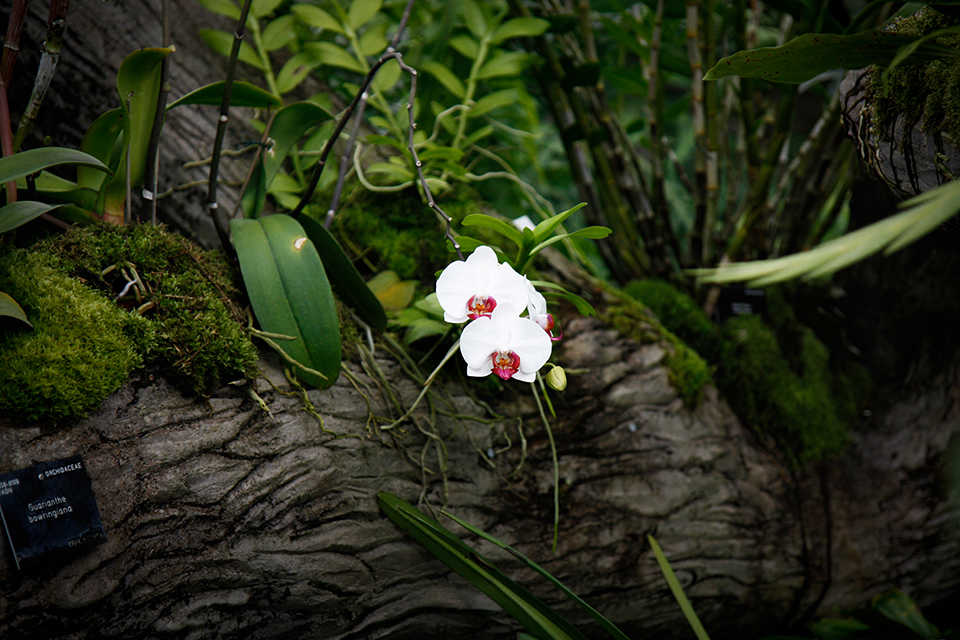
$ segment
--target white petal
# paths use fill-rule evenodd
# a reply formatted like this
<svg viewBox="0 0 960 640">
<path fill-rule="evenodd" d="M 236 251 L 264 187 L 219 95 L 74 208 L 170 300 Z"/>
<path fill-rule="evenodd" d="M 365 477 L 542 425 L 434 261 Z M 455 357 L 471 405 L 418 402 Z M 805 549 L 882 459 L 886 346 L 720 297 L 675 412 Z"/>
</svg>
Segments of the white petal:
<svg viewBox="0 0 960 640">
<path fill-rule="evenodd" d="M 480 317 L 468 324 L 463 330 L 460 340 L 460 350 L 461 354 L 468 365 L 468 369 L 481 369 L 486 367 L 486 376 L 492 369 L 492 362 L 491 355 L 500 348 L 500 341 L 497 334 L 497 329 L 492 319 L 488 317 Z"/>
<path fill-rule="evenodd" d="M 486 294 L 493 296 L 499 306 L 508 304 L 519 310 L 526 308 L 529 297 L 527 279 L 518 273 L 507 263 L 502 263 L 491 277 Z"/>
<path fill-rule="evenodd" d="M 456 261 L 447 266 L 440 275 L 437 281 L 436 290 L 438 303 L 444 310 L 444 320 L 453 323 L 462 323 L 468 320 L 467 304 L 472 297 L 479 294 L 492 295 L 487 291 L 491 289 L 491 279 L 497 273 L 500 266 L 494 250 L 487 246 L 480 246 L 464 261 Z"/>
</svg>

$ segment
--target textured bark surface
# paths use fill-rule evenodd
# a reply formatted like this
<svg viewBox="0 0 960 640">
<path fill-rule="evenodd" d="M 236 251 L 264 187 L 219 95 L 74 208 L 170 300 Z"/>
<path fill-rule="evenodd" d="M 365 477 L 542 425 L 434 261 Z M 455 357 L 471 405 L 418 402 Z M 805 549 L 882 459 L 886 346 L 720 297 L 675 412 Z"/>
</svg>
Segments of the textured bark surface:
<svg viewBox="0 0 960 640">
<path fill-rule="evenodd" d="M 925 604 L 960 586 L 960 558 L 954 522 L 935 471 L 958 423 L 956 377 L 937 392 L 919 393 L 896 405 L 875 427 L 861 431 L 848 455 L 818 474 L 792 475 L 757 444 L 710 388 L 698 409 L 686 410 L 668 383 L 662 344 L 637 345 L 592 319 L 569 321 L 558 358 L 568 367 L 583 368 L 558 406 L 561 417 L 554 425 L 559 450 L 562 511 L 559 551 L 550 553 L 552 467 L 544 434 L 524 384 L 511 385 L 497 407 L 508 419 L 487 425 L 485 411 L 456 384 L 442 384 L 433 428 L 426 408 L 395 432 L 383 433 L 369 417 L 392 413 L 375 384 L 357 365 L 329 391 L 309 393 L 323 424 L 304 410 L 302 401 L 259 384 L 273 414 L 262 412 L 239 388 L 227 387 L 206 402 L 183 397 L 163 380 L 144 374 L 105 402 L 98 414 L 64 432 L 0 422 L 0 471 L 81 452 L 92 479 L 110 542 L 77 557 L 30 572 L 17 573 L 8 550 L 0 558 L 0 638 L 357 638 L 510 637 L 511 622 L 475 589 L 450 573 L 379 514 L 374 495 L 382 490 L 449 509 L 529 554 L 635 636 L 685 637 L 685 626 L 645 542 L 646 533 L 657 536 L 714 637 L 764 631 L 818 608 L 858 607 L 879 590 L 900 585 Z M 505 569 L 579 623 L 586 620 L 534 576 L 501 554 L 491 554 Z M 407 405 L 418 390 L 393 362 L 379 359 L 379 366 Z M 435 472 L 422 475 L 420 461 L 438 470 L 437 446 L 420 431 L 435 428 L 447 447 L 447 484 Z M 507 477 L 522 455 L 515 418 L 522 414 L 529 454 L 518 475 Z M 280 391 L 287 386 L 276 366 L 265 362 L 265 372 Z M 481 453 L 504 446 L 507 433 L 514 446 L 487 463 Z"/>
<path fill-rule="evenodd" d="M 861 157 L 879 179 L 883 180 L 899 198 L 906 199 L 932 189 L 960 175 L 960 148 L 945 131 L 927 131 L 920 122 L 908 122 L 903 114 L 895 115 L 885 129 L 878 126 L 866 86 L 869 69 L 848 72 L 841 83 L 844 117 L 848 134 L 856 143 Z"/>
</svg>

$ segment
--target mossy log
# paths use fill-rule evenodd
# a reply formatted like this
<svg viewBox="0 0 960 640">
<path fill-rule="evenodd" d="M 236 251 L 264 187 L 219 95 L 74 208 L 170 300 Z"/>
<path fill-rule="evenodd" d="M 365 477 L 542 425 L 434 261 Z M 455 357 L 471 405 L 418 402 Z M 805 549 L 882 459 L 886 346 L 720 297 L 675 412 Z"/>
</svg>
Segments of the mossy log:
<svg viewBox="0 0 960 640">
<path fill-rule="evenodd" d="M 487 414 L 457 382 L 440 384 L 437 411 L 417 410 L 414 422 L 383 432 L 370 417 L 394 412 L 374 382 L 357 364 L 327 392 L 310 392 L 311 414 L 269 357 L 262 362 L 266 378 L 257 386 L 271 413 L 262 410 L 241 388 L 227 386 L 206 401 L 184 397 L 163 379 L 143 372 L 88 418 L 64 431 L 0 420 L 0 472 L 80 453 L 92 478 L 109 541 L 83 555 L 19 573 L 8 550 L 0 555 L 0 636 L 7 640 L 34 638 L 490 638 L 509 637 L 514 624 L 477 590 L 450 572 L 378 513 L 374 495 L 381 490 L 446 508 L 526 552 L 634 636 L 686 637 L 685 625 L 646 543 L 646 534 L 656 535 L 713 637 L 770 631 L 812 613 L 859 606 L 884 588 L 901 587 L 925 605 L 960 586 L 960 551 L 952 524 L 956 521 L 934 472 L 958 424 L 947 384 L 905 399 L 859 434 L 847 455 L 816 472 L 790 472 L 743 427 L 711 388 L 696 409 L 686 408 L 668 382 L 666 343 L 637 344 L 593 318 L 568 322 L 558 361 L 581 372 L 558 402 L 557 439 L 562 508 L 558 552 L 551 553 L 553 468 L 545 436 L 526 384 L 511 384 L 496 408 L 508 418 L 500 422 L 481 422 Z M 581 624 L 584 616 L 529 571 L 481 546 L 518 580 Z M 419 390 L 394 361 L 376 361 L 405 407 Z M 444 440 L 446 479 L 440 477 L 436 441 L 423 434 L 431 429 Z M 522 415 L 528 456 L 515 475 L 522 453 L 516 417 Z M 486 453 L 503 445 L 508 434 L 514 445 L 487 461 Z"/>
</svg>

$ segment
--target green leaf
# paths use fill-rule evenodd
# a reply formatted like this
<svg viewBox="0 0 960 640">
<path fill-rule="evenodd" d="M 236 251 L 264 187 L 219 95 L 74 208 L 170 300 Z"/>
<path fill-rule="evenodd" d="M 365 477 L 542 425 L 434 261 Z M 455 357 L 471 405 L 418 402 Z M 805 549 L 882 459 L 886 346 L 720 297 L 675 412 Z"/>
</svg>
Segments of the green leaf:
<svg viewBox="0 0 960 640">
<path fill-rule="evenodd" d="M 746 51 L 742 51 L 722 59 L 704 76 L 704 80 L 713 80 L 732 75 L 747 77 L 757 77 L 776 82 L 801 83 L 834 68 L 857 69 L 874 64 L 886 65 L 893 61 L 901 47 L 912 44 L 918 37 L 873 29 L 852 35 L 820 34 L 804 34 L 779 47 L 769 47 Z M 928 42 L 917 48 L 910 60 L 911 64 L 943 56 L 958 57 L 958 50 Z"/>
<path fill-rule="evenodd" d="M 517 103 L 519 97 L 516 89 L 507 89 L 490 93 L 478 99 L 470 109 L 468 113 L 470 117 L 477 117 L 495 109 Z"/>
<path fill-rule="evenodd" d="M 382 5 L 382 0 L 353 0 L 350 5 L 348 12 L 348 22 L 352 29 L 356 30 L 371 19 L 379 12 Z"/>
<path fill-rule="evenodd" d="M 366 56 L 374 56 L 379 54 L 387 48 L 388 44 L 386 37 L 387 24 L 386 22 L 368 27 L 360 37 L 358 43 L 360 54 Z"/>
<path fill-rule="evenodd" d="M 252 0 L 250 12 L 255 18 L 261 18 L 272 13 L 284 0 Z"/>
<path fill-rule="evenodd" d="M 940 631 L 922 614 L 916 602 L 900 590 L 894 590 L 878 596 L 872 602 L 873 609 L 887 618 L 902 625 L 924 639 L 935 639 L 941 637 Z"/>
<path fill-rule="evenodd" d="M 267 187 L 264 169 L 264 154 L 260 152 L 254 165 L 250 178 L 247 182 L 247 186 L 241 196 L 241 208 L 246 218 L 257 218 L 262 214 L 266 201 Z"/>
<path fill-rule="evenodd" d="M 311 4 L 295 4 L 291 9 L 294 14 L 309 26 L 323 30 L 328 30 L 340 34 L 344 33 L 343 28 L 339 21 L 327 12 Z"/>
<path fill-rule="evenodd" d="M 529 64 L 533 60 L 529 53 L 522 52 L 504 52 L 492 58 L 482 65 L 477 75 L 477 80 L 497 77 L 512 76 L 519 75 Z"/>
<path fill-rule="evenodd" d="M 446 511 L 440 512 L 473 533 L 507 551 L 552 583 L 564 594 L 595 620 L 609 633 L 618 640 L 630 640 L 623 632 L 591 606 L 580 598 L 570 589 L 542 567 L 515 549 L 483 531 L 469 524 Z"/>
<path fill-rule="evenodd" d="M 451 38 L 447 43 L 464 56 L 471 60 L 476 60 L 479 54 L 480 46 L 476 39 L 465 35 L 461 35 Z"/>
<path fill-rule="evenodd" d="M 262 29 L 261 38 L 263 49 L 269 52 L 275 51 L 284 47 L 297 35 L 295 31 L 296 15 L 289 13 L 285 13 L 271 21 Z"/>
<path fill-rule="evenodd" d="M 539 243 L 544 241 L 548 237 L 568 218 L 574 213 L 587 205 L 584 201 L 565 211 L 550 217 L 536 225 L 533 230 L 534 242 Z"/>
<path fill-rule="evenodd" d="M 54 166 L 69 164 L 91 167 L 103 172 L 110 173 L 109 168 L 96 158 L 86 153 L 77 150 L 59 147 L 44 147 L 20 152 L 0 159 L 0 184 L 12 181 Z"/>
<path fill-rule="evenodd" d="M 653 550 L 660 568 L 671 590 L 690 626 L 699 640 L 710 640 L 706 631 L 683 591 L 681 586 L 666 557 L 656 540 L 648 534 L 648 540 Z"/>
<path fill-rule="evenodd" d="M 465 87 L 459 78 L 446 66 L 434 60 L 425 60 L 421 66 L 421 70 L 431 75 L 436 79 L 451 93 L 457 98 L 462 100 L 465 96 Z"/>
<path fill-rule="evenodd" d="M 923 237 L 960 212 L 960 180 L 954 180 L 902 203 L 900 207 L 909 207 L 905 211 L 824 243 L 808 251 L 775 259 L 727 264 L 720 268 L 691 270 L 687 272 L 704 282 L 745 282 L 758 287 L 800 277 L 807 279 L 826 275 L 856 263 L 880 251 L 888 255 Z"/>
<path fill-rule="evenodd" d="M 63 205 L 51 205 L 44 203 L 32 201 L 18 201 L 6 205 L 0 208 L 0 234 L 5 233 L 26 223 L 36 218 L 45 213 L 49 213 L 63 208 Z"/>
<path fill-rule="evenodd" d="M 540 600 L 508 578 L 490 562 L 478 554 L 434 520 L 428 517 L 408 503 L 388 493 L 380 493 L 377 497 L 378 504 L 386 516 L 450 568 L 474 585 L 515 618 L 537 638 L 559 640 L 585 640 L 584 636 Z"/>
<path fill-rule="evenodd" d="M 518 17 L 509 20 L 496 28 L 491 37 L 491 44 L 496 45 L 510 38 L 519 37 L 533 37 L 541 35 L 549 28 L 550 23 L 546 20 L 540 18 L 530 17 Z"/>
<path fill-rule="evenodd" d="M 278 90 L 282 95 L 291 91 L 315 68 L 322 64 L 322 59 L 319 53 L 315 51 L 306 50 L 297 53 L 288 60 L 283 66 L 277 75 L 277 82 Z"/>
<path fill-rule="evenodd" d="M 134 52 L 127 56 L 121 64 L 117 76 L 117 88 L 120 100 L 123 120 L 123 147 L 117 172 L 101 191 L 98 203 L 98 212 L 102 211 L 106 219 L 123 219 L 123 204 L 126 200 L 127 184 L 138 186 L 142 184 L 147 160 L 146 156 L 155 116 L 160 89 L 161 63 L 175 49 L 171 48 L 146 48 Z"/>
<path fill-rule="evenodd" d="M 476 39 L 481 40 L 488 34 L 489 28 L 483 13 L 477 3 L 473 0 L 461 0 L 457 4 L 458 8 L 465 25 Z"/>
<path fill-rule="evenodd" d="M 225 31 L 213 29 L 200 29 L 199 34 L 202 40 L 217 53 L 229 58 L 233 46 L 234 34 Z M 238 60 L 255 68 L 261 71 L 268 71 L 252 46 L 247 41 L 242 41 L 238 55 Z"/>
<path fill-rule="evenodd" d="M 586 316 L 596 316 L 596 311 L 591 304 L 581 297 L 568 291 L 561 286 L 554 283 L 543 281 L 531 281 L 532 284 L 539 289 L 545 289 L 550 290 L 544 292 L 544 296 L 553 296 L 562 298 L 574 304 L 580 314 Z"/>
<path fill-rule="evenodd" d="M 304 50 L 317 53 L 324 65 L 342 68 L 362 74 L 366 73 L 365 69 L 357 59 L 345 49 L 331 42 L 311 42 L 304 45 Z"/>
<path fill-rule="evenodd" d="M 96 158 L 104 164 L 115 170 L 119 162 L 122 147 L 120 143 L 123 129 L 123 111 L 118 108 L 102 113 L 88 128 L 80 144 L 80 150 Z M 108 176 L 104 171 L 94 167 L 78 166 L 77 171 L 77 184 L 82 189 L 88 189 L 98 192 Z"/>
<path fill-rule="evenodd" d="M 411 303 L 416 290 L 417 281 L 411 280 L 402 281 L 397 273 L 388 269 L 377 274 L 366 284 L 387 311 L 397 311 L 407 308 Z"/>
<path fill-rule="evenodd" d="M 297 141 L 312 128 L 324 122 L 332 119 L 332 115 L 317 104 L 309 101 L 293 102 L 280 109 L 276 114 L 270 129 L 269 137 L 274 141 L 272 152 L 267 154 L 264 166 L 267 186 L 271 184 L 274 177 L 284 161 L 294 147 Z"/>
<path fill-rule="evenodd" d="M 231 221 L 231 228 L 245 286 L 259 324 L 264 332 L 293 338 L 276 340 L 276 346 L 294 365 L 295 374 L 308 384 L 324 388 L 330 387 L 340 374 L 341 352 L 338 314 L 324 268 L 313 242 L 308 239 L 302 226 L 287 215 L 274 215 L 259 219 L 235 219 Z"/>
<path fill-rule="evenodd" d="M 509 223 L 503 221 L 484 214 L 470 214 L 465 217 L 462 222 L 462 226 L 466 227 L 475 226 L 487 228 L 497 232 L 504 236 L 519 247 L 523 246 L 523 237 L 521 231 Z"/>
<path fill-rule="evenodd" d="M 306 216 L 300 216 L 299 221 L 308 236 L 313 243 L 322 259 L 327 276 L 333 288 L 340 300 L 354 311 L 360 319 L 373 329 L 382 333 L 386 328 L 386 316 L 383 306 L 368 286 L 332 234 L 318 222 Z"/>
<path fill-rule="evenodd" d="M 18 303 L 10 296 L 4 292 L 0 292 L 0 316 L 5 316 L 14 318 L 33 328 L 33 326 L 29 321 L 25 313 Z"/>
<path fill-rule="evenodd" d="M 239 20 L 241 12 L 239 6 L 231 0 L 198 0 L 203 7 L 210 11 L 227 17 L 235 21 Z"/>
<path fill-rule="evenodd" d="M 242 81 L 234 81 L 232 85 L 230 103 L 231 107 L 278 108 L 282 106 L 283 102 L 280 98 L 265 90 L 250 83 Z M 206 85 L 186 94 L 168 105 L 167 110 L 186 105 L 199 105 L 220 106 L 222 102 L 225 82 L 221 81 Z"/>
</svg>

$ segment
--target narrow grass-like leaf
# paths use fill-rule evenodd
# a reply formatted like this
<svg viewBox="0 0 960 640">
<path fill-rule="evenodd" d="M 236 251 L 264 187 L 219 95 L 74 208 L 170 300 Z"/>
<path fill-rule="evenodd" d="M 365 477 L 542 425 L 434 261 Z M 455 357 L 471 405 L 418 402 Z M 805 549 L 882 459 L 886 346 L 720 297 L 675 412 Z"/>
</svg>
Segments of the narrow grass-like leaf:
<svg viewBox="0 0 960 640">
<path fill-rule="evenodd" d="M 29 321 L 25 313 L 18 303 L 8 294 L 0 291 L 0 316 L 5 316 L 14 318 L 24 323 L 33 329 L 33 325 Z"/>
<path fill-rule="evenodd" d="M 729 264 L 719 268 L 691 270 L 687 272 L 705 282 L 747 282 L 752 286 L 763 286 L 799 277 L 806 278 L 820 277 L 847 267 L 881 251 L 887 255 L 899 250 L 934 230 L 960 212 L 960 180 L 956 180 L 902 203 L 907 210 L 822 244 L 808 251 L 775 259 Z"/>
<path fill-rule="evenodd" d="M 288 216 L 275 215 L 259 219 L 235 219 L 231 221 L 231 229 L 245 285 L 257 318 L 263 331 L 293 338 L 276 343 L 279 349 L 301 366 L 295 368 L 296 375 L 309 384 L 323 388 L 331 386 L 339 376 L 341 353 L 338 315 L 324 268 L 316 249 L 299 223 Z"/>
<path fill-rule="evenodd" d="M 446 511 L 442 511 L 443 515 L 447 516 L 463 527 L 475 534 L 507 551 L 552 583 L 563 593 L 599 623 L 606 631 L 619 640 L 630 640 L 627 636 L 601 614 L 579 597 L 550 573 L 515 549 L 481 530 L 469 524 Z"/>
<path fill-rule="evenodd" d="M 434 60 L 426 60 L 421 65 L 421 70 L 433 76 L 436 80 L 458 99 L 463 99 L 465 95 L 465 88 L 461 80 L 446 66 Z"/>
<path fill-rule="evenodd" d="M 727 76 L 758 77 L 774 82 L 801 83 L 827 71 L 838 68 L 851 69 L 863 68 L 873 64 L 887 65 L 894 60 L 901 48 L 911 45 L 918 37 L 872 29 L 851 35 L 841 35 L 825 33 L 813 34 L 804 34 L 778 47 L 767 47 L 738 52 L 721 60 L 705 74 L 704 80 L 716 80 Z M 933 42 L 925 42 L 916 48 L 909 61 L 915 63 L 944 56 L 957 57 L 959 51 Z"/>
<path fill-rule="evenodd" d="M 356 312 L 357 316 L 372 328 L 381 333 L 386 330 L 386 316 L 383 306 L 364 281 L 362 277 L 331 233 L 318 222 L 304 215 L 299 217 L 298 220 L 320 255 L 329 281 L 337 295 L 345 304 Z"/>
<path fill-rule="evenodd" d="M 894 590 L 878 596 L 874 599 L 872 605 L 873 609 L 887 618 L 907 628 L 921 638 L 928 639 L 934 639 L 942 637 L 940 631 L 921 612 L 916 602 L 900 590 Z"/>
<path fill-rule="evenodd" d="M 275 108 L 281 107 L 283 103 L 280 98 L 265 90 L 250 83 L 242 81 L 234 81 L 232 84 L 230 106 L 234 107 Z M 199 88 L 186 94 L 168 105 L 167 110 L 186 105 L 204 105 L 221 106 L 225 82 L 219 81 Z"/>
<path fill-rule="evenodd" d="M 534 636 L 543 640 L 586 640 L 584 636 L 567 622 L 533 595 L 508 578 L 486 559 L 480 556 L 453 534 L 408 503 L 388 493 L 379 493 L 377 497 L 379 506 L 386 516 L 450 568 L 479 589 L 527 628 Z"/>
<path fill-rule="evenodd" d="M 648 540 L 653 550 L 660 568 L 671 590 L 690 626 L 699 640 L 710 640 L 708 635 L 700 620 L 686 596 L 678 580 L 661 548 L 653 536 L 648 535 Z"/>
<path fill-rule="evenodd" d="M 554 283 L 543 281 L 530 281 L 538 289 L 549 289 L 544 293 L 547 295 L 559 297 L 572 303 L 577 309 L 580 314 L 586 316 L 596 316 L 596 311 L 592 305 L 580 296 L 572 293 L 568 291 L 561 286 Z"/>
<path fill-rule="evenodd" d="M 5 233 L 30 221 L 45 213 L 49 213 L 63 208 L 63 205 L 51 205 L 44 203 L 33 201 L 18 201 L 6 205 L 0 208 L 0 234 Z"/>
</svg>

